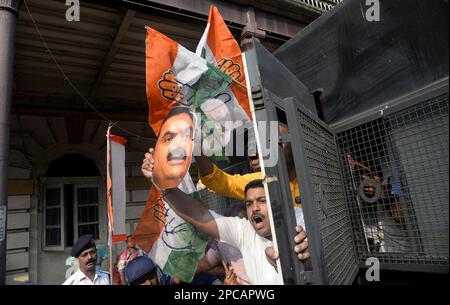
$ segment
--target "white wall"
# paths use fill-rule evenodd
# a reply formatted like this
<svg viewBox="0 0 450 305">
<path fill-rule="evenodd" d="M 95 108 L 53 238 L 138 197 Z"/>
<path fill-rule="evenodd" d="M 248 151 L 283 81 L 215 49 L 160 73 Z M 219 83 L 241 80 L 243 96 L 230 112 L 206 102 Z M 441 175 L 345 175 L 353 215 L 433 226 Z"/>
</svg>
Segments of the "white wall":
<svg viewBox="0 0 450 305">
<path fill-rule="evenodd" d="M 29 270 L 30 264 L 29 258 L 30 238 L 30 219 L 31 195 L 14 195 L 12 196 L 8 196 L 7 243 L 6 270 L 6 284 L 10 285 L 19 284 L 30 280 Z M 9 167 L 9 175 L 10 179 L 29 179 L 29 170 L 21 168 Z"/>
</svg>

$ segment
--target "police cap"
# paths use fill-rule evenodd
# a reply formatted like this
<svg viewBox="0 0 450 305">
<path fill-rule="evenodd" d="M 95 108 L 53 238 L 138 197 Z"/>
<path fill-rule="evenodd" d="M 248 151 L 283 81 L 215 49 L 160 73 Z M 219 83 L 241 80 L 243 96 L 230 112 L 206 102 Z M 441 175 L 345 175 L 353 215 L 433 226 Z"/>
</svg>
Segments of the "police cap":
<svg viewBox="0 0 450 305">
<path fill-rule="evenodd" d="M 71 252 L 71 256 L 76 257 L 77 257 L 85 250 L 90 248 L 95 247 L 95 243 L 93 235 L 89 234 L 80 237 L 75 243 L 72 248 Z"/>
</svg>

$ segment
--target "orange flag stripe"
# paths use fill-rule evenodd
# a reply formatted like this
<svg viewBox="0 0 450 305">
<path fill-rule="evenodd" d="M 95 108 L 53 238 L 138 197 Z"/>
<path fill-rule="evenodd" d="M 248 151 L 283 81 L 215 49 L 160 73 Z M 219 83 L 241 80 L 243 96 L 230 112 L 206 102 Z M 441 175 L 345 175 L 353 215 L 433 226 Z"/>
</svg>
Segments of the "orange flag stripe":
<svg viewBox="0 0 450 305">
<path fill-rule="evenodd" d="M 208 23 L 210 26 L 207 38 L 207 44 L 215 57 L 216 61 L 219 61 L 223 58 L 231 59 L 236 63 L 240 65 L 242 73 L 242 77 L 238 80 L 244 87 L 235 84 L 231 85 L 231 89 L 239 103 L 250 119 L 252 117 L 250 109 L 248 96 L 245 88 L 246 84 L 242 55 L 239 45 L 228 28 L 215 5 L 211 5 L 209 15 Z"/>
<path fill-rule="evenodd" d="M 155 241 L 159 238 L 160 234 L 163 229 L 163 223 L 154 217 L 153 210 L 154 206 L 158 201 L 160 195 L 156 188 L 152 186 L 146 205 L 142 213 L 138 224 L 132 236 L 133 238 L 141 249 L 148 253 L 150 252 Z M 161 220 L 165 221 L 165 219 L 161 219 Z"/>
<path fill-rule="evenodd" d="M 147 100 L 149 109 L 148 120 L 155 133 L 158 134 L 162 122 L 168 111 L 177 103 L 168 101 L 162 97 L 160 89 L 158 87 L 158 82 L 161 78 L 164 72 L 168 70 L 172 67 L 178 52 L 179 45 L 168 37 L 149 27 L 147 27 L 146 48 L 146 80 Z"/>
</svg>

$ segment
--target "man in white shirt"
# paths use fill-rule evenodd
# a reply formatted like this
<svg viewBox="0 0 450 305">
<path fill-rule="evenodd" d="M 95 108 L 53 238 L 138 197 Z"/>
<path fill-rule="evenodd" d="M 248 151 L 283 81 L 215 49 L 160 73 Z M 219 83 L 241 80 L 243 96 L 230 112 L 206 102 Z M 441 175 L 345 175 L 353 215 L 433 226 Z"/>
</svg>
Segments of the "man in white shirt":
<svg viewBox="0 0 450 305">
<path fill-rule="evenodd" d="M 178 215 L 202 231 L 217 239 L 237 248 L 241 251 L 244 261 L 245 268 L 251 284 L 277 284 L 277 272 L 274 266 L 273 261 L 269 261 L 269 257 L 276 260 L 279 256 L 271 248 L 272 235 L 265 194 L 262 180 L 254 180 L 245 186 L 245 201 L 248 219 L 241 219 L 237 217 L 225 217 L 208 210 L 198 201 L 176 188 L 168 189 L 161 192 L 162 197 Z M 308 243 L 305 232 L 301 226 L 296 226 L 297 234 L 295 238 L 296 245 L 294 251 L 298 254 L 298 258 L 305 261 L 310 255 L 308 248 Z"/>
<path fill-rule="evenodd" d="M 79 270 L 77 271 L 64 282 L 63 285 L 110 285 L 109 273 L 105 272 L 101 270 L 96 271 L 97 253 L 94 237 L 88 233 L 88 235 L 84 235 L 79 238 L 72 248 L 71 255 L 77 259 L 79 266 Z"/>
</svg>

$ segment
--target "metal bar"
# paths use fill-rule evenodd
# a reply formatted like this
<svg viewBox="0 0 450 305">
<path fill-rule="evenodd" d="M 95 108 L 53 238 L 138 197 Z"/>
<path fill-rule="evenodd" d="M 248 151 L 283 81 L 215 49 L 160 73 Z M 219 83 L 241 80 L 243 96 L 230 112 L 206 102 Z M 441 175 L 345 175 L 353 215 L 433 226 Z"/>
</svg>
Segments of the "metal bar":
<svg viewBox="0 0 450 305">
<path fill-rule="evenodd" d="M 306 154 L 303 148 L 304 139 L 302 133 L 302 126 L 299 125 L 297 119 L 297 109 L 295 99 L 289 98 L 285 100 L 286 113 L 288 124 L 289 132 L 292 138 L 294 138 L 295 145 L 292 145 L 292 152 L 294 156 L 294 162 L 298 176 L 298 180 L 300 188 L 303 205 L 303 211 L 311 255 L 310 261 L 311 260 L 314 284 L 328 284 L 324 269 L 325 264 L 323 252 L 323 247 L 320 232 L 320 225 L 318 221 L 318 216 L 314 204 L 314 192 L 311 187 L 312 185 L 309 180 L 311 176 L 310 171 L 307 165 Z"/>
<path fill-rule="evenodd" d="M 278 271 L 282 274 L 284 284 L 301 284 L 306 282 L 302 277 L 302 272 L 304 269 L 293 250 L 294 245 L 295 227 L 296 223 L 292 203 L 292 198 L 288 178 L 289 176 L 282 149 L 278 142 L 274 146 L 266 136 L 265 142 L 261 143 L 270 149 L 270 155 L 273 156 L 276 148 L 278 155 L 278 161 L 276 165 L 272 167 L 265 167 L 262 151 L 259 151 L 260 163 L 262 172 L 266 179 L 275 177 L 278 181 L 274 183 L 266 183 L 265 188 L 268 199 L 269 213 L 271 220 L 271 226 L 274 244 L 278 249 L 280 259 L 277 263 Z M 257 55 L 254 49 L 245 53 L 244 62 L 248 79 L 247 86 L 252 88 L 250 94 L 254 122 L 263 122 L 278 121 L 276 113 L 275 101 L 269 99 L 267 94 L 262 90 L 259 69 L 257 59 Z M 255 136 L 259 137 L 259 131 L 255 126 Z M 260 145 L 257 149 L 261 149 Z"/>
<path fill-rule="evenodd" d="M 330 125 L 336 134 L 350 129 L 372 120 L 394 113 L 407 107 L 411 107 L 431 98 L 449 92 L 449 78 L 448 76 L 435 82 L 411 92 L 389 101 L 375 107 L 342 120 Z"/>
<path fill-rule="evenodd" d="M 14 48 L 15 32 L 16 23 L 21 0 L 0 0 L 0 212 L 2 216 L 0 220 L 0 285 L 4 285 L 6 276 L 6 245 L 7 239 L 6 235 L 7 225 L 7 210 L 8 188 L 8 168 L 9 154 L 10 132 L 10 116 L 13 79 Z"/>
</svg>

